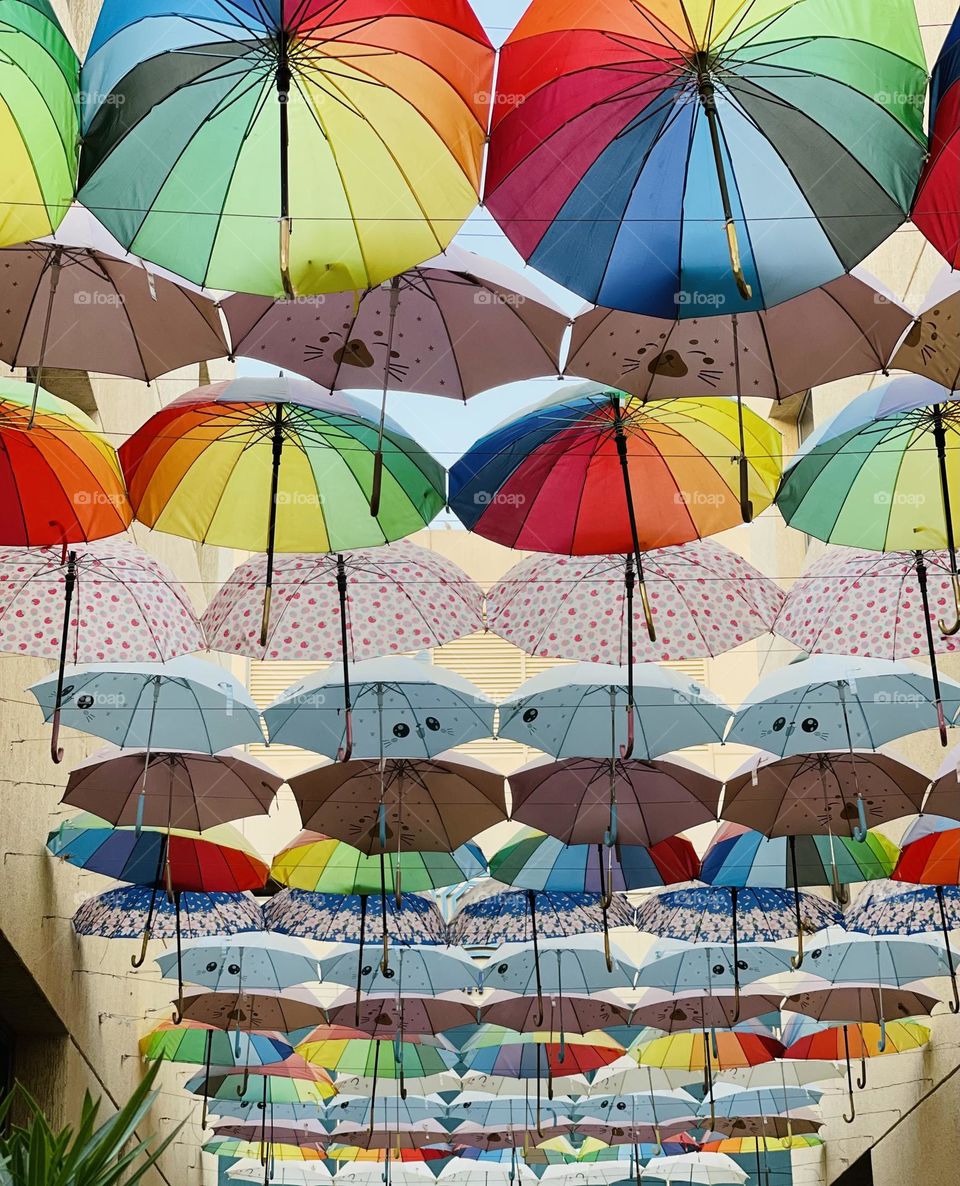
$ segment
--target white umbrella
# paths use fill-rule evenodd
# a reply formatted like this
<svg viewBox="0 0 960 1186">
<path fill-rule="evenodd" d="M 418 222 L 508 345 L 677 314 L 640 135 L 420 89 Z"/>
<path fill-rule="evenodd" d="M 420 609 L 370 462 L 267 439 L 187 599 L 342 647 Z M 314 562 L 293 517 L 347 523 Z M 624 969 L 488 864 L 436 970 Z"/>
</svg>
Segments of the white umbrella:
<svg viewBox="0 0 960 1186">
<path fill-rule="evenodd" d="M 748 1181 L 748 1174 L 728 1155 L 717 1153 L 693 1153 L 681 1155 L 652 1158 L 640 1173 L 641 1179 L 662 1181 L 668 1184 L 701 1184 L 705 1186 L 741 1186 Z"/>
</svg>

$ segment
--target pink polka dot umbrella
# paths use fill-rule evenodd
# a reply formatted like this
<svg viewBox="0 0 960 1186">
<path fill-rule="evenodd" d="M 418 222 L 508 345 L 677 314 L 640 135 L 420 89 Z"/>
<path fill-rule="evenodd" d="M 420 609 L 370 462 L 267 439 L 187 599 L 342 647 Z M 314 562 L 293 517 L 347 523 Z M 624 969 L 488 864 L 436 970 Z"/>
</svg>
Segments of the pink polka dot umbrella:
<svg viewBox="0 0 960 1186">
<path fill-rule="evenodd" d="M 347 714 L 351 709 L 348 663 L 436 647 L 483 629 L 483 593 L 461 568 L 437 553 L 402 540 L 386 546 L 329 554 L 278 554 L 274 559 L 274 605 L 265 642 L 261 643 L 261 626 L 267 559 L 259 555 L 239 567 L 213 598 L 201 619 L 212 650 L 270 660 L 343 661 Z M 352 727 L 342 757 L 349 758 L 352 747 Z"/>
<path fill-rule="evenodd" d="M 936 654 L 960 652 L 960 634 L 944 632 L 941 617 L 952 617 L 953 583 L 951 560 L 947 551 L 884 552 L 836 546 L 829 549 L 803 572 L 788 594 L 773 626 L 775 633 L 807 652 L 869 657 L 893 660 L 927 657 L 941 723 L 941 740 L 947 742 Z"/>
</svg>

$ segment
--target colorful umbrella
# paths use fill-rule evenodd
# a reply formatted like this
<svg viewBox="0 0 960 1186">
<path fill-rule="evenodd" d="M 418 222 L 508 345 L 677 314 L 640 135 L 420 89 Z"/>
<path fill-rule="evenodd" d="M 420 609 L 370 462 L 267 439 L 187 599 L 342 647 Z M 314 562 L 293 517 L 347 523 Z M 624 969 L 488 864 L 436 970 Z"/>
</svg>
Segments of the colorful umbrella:
<svg viewBox="0 0 960 1186">
<path fill-rule="evenodd" d="M 596 844 L 610 841 L 649 847 L 694 826 L 717 820 L 721 784 L 701 769 L 677 760 L 644 761 L 617 759 L 568 758 L 558 763 L 539 758 L 509 776 L 513 819 L 556 836 L 567 844 Z"/>
<path fill-rule="evenodd" d="M 6 164 L 4 185 L 0 198 L 0 245 L 16 244 L 54 232 L 70 207 L 75 187 L 79 143 L 79 60 L 48 0 L 31 0 L 25 3 L 5 3 L 0 36 L 0 86 L 4 110 L 2 145 Z"/>
<path fill-rule="evenodd" d="M 254 557 L 240 566 L 210 601 L 202 620 L 209 645 L 215 650 L 260 659 L 303 660 L 325 662 L 343 659 L 340 617 L 347 618 L 347 659 L 354 662 L 395 654 L 408 649 L 422 650 L 442 645 L 483 629 L 483 592 L 462 569 L 442 555 L 404 540 L 390 545 L 344 552 L 341 557 L 292 553 L 275 556 L 273 609 L 265 645 L 259 639 L 267 557 Z M 341 559 L 344 587 L 340 590 L 338 579 Z"/>
<path fill-rule="evenodd" d="M 803 960 L 803 937 L 807 928 L 799 891 L 803 886 L 832 886 L 838 890 L 843 886 L 890 876 L 899 856 L 898 848 L 879 832 L 867 832 L 862 842 L 848 835 L 805 835 L 768 838 L 741 825 L 727 823 L 719 829 L 704 855 L 700 876 L 707 883 L 739 890 L 743 888 L 777 888 L 794 890 L 797 948 L 794 966 L 799 967 Z"/>
<path fill-rule="evenodd" d="M 338 667 L 330 667 L 289 686 L 263 713 L 272 744 L 294 745 L 332 758 L 345 755 L 350 741 L 350 755 L 356 759 L 398 760 L 435 758 L 443 752 L 475 740 L 489 739 L 494 731 L 495 704 L 476 685 L 451 670 L 411 658 L 393 657 L 367 660 L 348 667 L 346 674 Z M 347 704 L 349 696 L 351 734 L 347 738 Z"/>
<path fill-rule="evenodd" d="M 738 555 L 714 540 L 699 540 L 680 546 L 649 551 L 643 557 L 645 583 L 656 642 L 638 627 L 643 625 L 642 611 L 634 613 L 632 637 L 635 661 L 660 662 L 718 656 L 768 631 L 773 625 L 785 597 L 779 587 Z M 626 581 L 632 566 L 629 555 L 573 557 L 532 555 L 518 562 L 487 595 L 487 628 L 533 655 L 593 662 L 627 663 Z"/>
<path fill-rule="evenodd" d="M 356 290 L 372 286 L 441 251 L 476 204 L 490 98 L 493 49 L 466 0 L 457 0 L 441 15 L 416 0 L 404 0 L 400 6 L 307 2 L 224 6 L 213 0 L 182 6 L 162 0 L 135 14 L 123 0 L 109 0 L 101 10 L 84 68 L 83 91 L 93 98 L 84 111 L 80 180 L 81 198 L 126 247 L 199 283 L 231 290 L 290 295 Z M 143 143 L 158 146 L 145 161 Z"/>
<path fill-rule="evenodd" d="M 567 1035 L 558 1031 L 538 1031 L 521 1034 L 498 1026 L 484 1025 L 464 1043 L 462 1049 L 464 1061 L 469 1070 L 528 1079 L 548 1078 L 548 1082 L 555 1076 L 585 1073 L 607 1065 L 624 1054 L 624 1047 L 601 1031 Z M 547 1091 L 552 1099 L 552 1086 Z"/>
<path fill-rule="evenodd" d="M 519 380 L 559 374 L 561 341 L 569 321 L 527 277 L 494 261 L 452 245 L 438 258 L 364 290 L 327 296 L 323 301 L 276 301 L 238 293 L 220 303 L 230 331 L 233 354 L 252 358 L 299 374 L 330 389 L 397 391 L 438 395 L 464 401 L 485 390 Z"/>
<path fill-rule="evenodd" d="M 362 942 L 366 917 L 375 925 L 383 907 L 380 897 L 355 894 L 319 893 L 296 889 L 285 889 L 273 896 L 263 907 L 264 930 L 322 942 Z M 398 906 L 392 897 L 387 899 L 387 931 L 394 943 L 447 944 L 447 934 L 443 919 L 434 903 L 423 897 L 407 894 Z"/>
<path fill-rule="evenodd" d="M 551 754 L 557 758 L 629 758 L 634 755 L 647 761 L 677 749 L 721 741 L 732 714 L 730 709 L 702 684 L 671 669 L 649 664 L 621 667 L 587 662 L 550 668 L 528 679 L 515 693 L 500 704 L 498 735 Z"/>
<path fill-rule="evenodd" d="M 155 529 L 210 544 L 267 553 L 261 644 L 266 644 L 275 552 L 334 552 L 397 540 L 428 525 L 446 502 L 443 468 L 390 419 L 381 443 L 372 406 L 298 379 L 243 378 L 195 389 L 154 414 L 121 448 L 121 458 L 138 520 Z M 384 498 L 375 515 L 369 512 L 382 487 Z M 338 561 L 337 582 L 345 577 L 345 566 Z"/>
<path fill-rule="evenodd" d="M 958 68 L 957 45 L 960 34 L 960 21 L 955 18 L 941 47 L 931 75 L 929 114 L 930 140 L 929 153 L 919 180 L 911 214 L 914 222 L 924 235 L 948 261 L 953 268 L 957 265 L 960 247 L 957 203 L 954 197 L 957 173 L 957 156 L 955 143 L 958 130 L 957 91 Z"/>
<path fill-rule="evenodd" d="M 663 11 L 627 0 L 562 7 L 541 0 L 531 5 L 501 51 L 484 200 L 519 252 L 534 267 L 592 302 L 666 318 L 770 307 L 838 277 L 870 254 L 906 217 L 925 152 L 922 115 L 927 69 L 913 5 L 903 0 L 827 22 L 797 1 L 743 13 L 737 0 L 709 6 L 679 5 Z M 864 128 L 878 152 L 863 153 Z"/>
<path fill-rule="evenodd" d="M 0 382 L 0 488 L 4 493 L 4 513 L 0 523 L 0 546 L 19 547 L 53 546 L 63 549 L 65 544 L 101 539 L 125 531 L 133 519 L 115 450 L 103 439 L 93 421 L 72 404 L 40 388 L 33 411 L 34 394 L 32 385 L 6 378 Z"/>
<path fill-rule="evenodd" d="M 764 509 L 772 502 L 780 472 L 781 441 L 776 429 L 734 400 L 717 398 L 644 401 L 600 384 L 565 386 L 553 396 L 493 430 L 472 446 L 450 472 L 450 505 L 468 529 L 501 544 L 523 550 L 577 555 L 632 553 L 638 565 L 641 595 L 645 594 L 641 553 L 713 535 Z M 742 476 L 738 458 L 745 458 Z"/>
<path fill-rule="evenodd" d="M 73 924 L 76 934 L 113 939 L 138 939 L 147 934 L 151 938 L 166 940 L 176 938 L 177 910 L 174 902 L 165 894 L 157 895 L 150 886 L 125 885 L 87 899 L 74 914 Z M 261 931 L 263 924 L 262 912 L 251 894 L 219 892 L 199 893 L 187 891 L 180 894 L 179 909 L 179 924 L 181 935 L 188 939 L 212 935 L 229 935 L 247 931 Z"/>
<path fill-rule="evenodd" d="M 761 753 L 748 760 L 725 782 L 723 818 L 772 836 L 845 833 L 862 842 L 869 827 L 917 813 L 922 807 L 928 782 L 922 772 L 883 754 L 871 752 L 873 746 L 861 731 L 858 741 L 871 749 L 825 752 L 812 750 L 819 732 L 830 736 L 833 684 L 823 692 L 824 705 L 798 706 L 796 714 L 802 721 L 791 720 L 792 706 L 762 705 L 741 717 L 737 737 L 757 736 L 755 744 L 787 749 L 791 756 L 779 758 Z M 890 691 L 891 701 L 880 700 L 875 720 L 895 730 L 898 717 L 907 729 L 915 705 L 903 706 L 900 693 Z M 850 718 L 854 718 L 857 704 L 865 707 L 858 723 L 869 734 L 872 705 L 867 678 L 862 689 L 857 683 L 856 697 L 841 684 L 840 697 L 849 696 Z M 821 717 L 803 717 L 803 712 L 818 712 Z M 780 742 L 780 728 L 789 740 Z M 932 707 L 924 700 L 934 722 Z M 888 704 L 896 710 L 886 715 Z M 875 698 L 889 693 L 876 692 Z"/>
<path fill-rule="evenodd" d="M 960 628 L 960 590 L 951 502 L 957 503 L 956 481 L 951 475 L 956 467 L 956 404 L 944 388 L 924 378 L 903 377 L 874 388 L 852 401 L 808 437 L 785 473 L 776 499 L 784 519 L 792 526 L 825 541 L 878 551 L 913 551 L 947 546 L 957 614 L 939 621 L 943 634 L 955 634 Z M 931 452 L 936 454 L 937 464 L 931 466 Z"/>
<path fill-rule="evenodd" d="M 264 740 L 257 707 L 242 684 L 222 667 L 202 660 L 181 656 L 162 664 L 101 663 L 64 670 L 62 677 L 41 680 L 27 689 L 36 697 L 46 720 L 53 723 L 51 747 L 55 750 L 61 724 L 101 738 L 123 748 L 182 750 L 214 754 L 230 747 Z"/>
<path fill-rule="evenodd" d="M 645 316 L 598 307 L 575 318 L 565 373 L 608 383 L 644 399 L 727 394 L 784 400 L 800 391 L 839 379 L 886 369 L 896 346 L 913 320 L 910 312 L 863 270 L 858 270 L 763 311 L 724 313 L 722 306 L 687 310 L 682 305 L 668 317 Z M 797 333 L 798 324 L 806 329 L 803 335 Z"/>
<path fill-rule="evenodd" d="M 735 714 L 726 741 L 751 745 L 781 756 L 797 754 L 818 754 L 825 750 L 875 749 L 910 733 L 938 726 L 945 744 L 946 720 L 952 720 L 960 706 L 960 684 L 942 677 L 933 679 L 916 664 L 902 661 L 832 655 L 816 655 L 778 669 L 762 679 Z"/>
<path fill-rule="evenodd" d="M 103 749 L 72 769 L 62 801 L 70 806 L 95 812 L 113 824 L 162 827 L 169 825 L 199 832 L 216 825 L 255 816 L 266 816 L 284 779 L 265 765 L 237 750 L 227 750 L 217 754 L 126 749 L 119 751 Z"/>
</svg>

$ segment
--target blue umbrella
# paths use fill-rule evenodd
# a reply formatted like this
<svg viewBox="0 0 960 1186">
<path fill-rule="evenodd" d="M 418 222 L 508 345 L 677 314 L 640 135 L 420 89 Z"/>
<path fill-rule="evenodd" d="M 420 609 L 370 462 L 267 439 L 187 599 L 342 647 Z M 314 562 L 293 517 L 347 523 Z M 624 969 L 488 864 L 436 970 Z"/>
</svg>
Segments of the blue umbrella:
<svg viewBox="0 0 960 1186">
<path fill-rule="evenodd" d="M 604 923 L 599 894 L 556 891 L 529 891 L 514 890 L 491 895 L 478 901 L 469 902 L 455 913 L 448 927 L 449 941 L 462 946 L 494 947 L 504 943 L 560 938 L 592 932 L 602 932 Z M 624 896 L 615 894 L 607 910 L 607 926 L 628 926 L 633 924 L 633 910 Z"/>
<path fill-rule="evenodd" d="M 349 666 L 352 733 L 352 758 L 431 758 L 456 746 L 493 736 L 495 705 L 474 684 L 451 671 L 410 658 L 391 657 L 360 662 Z M 343 671 L 339 665 L 324 670 L 287 688 L 263 713 L 272 743 L 295 745 L 336 759 L 346 748 L 346 703 Z"/>
<path fill-rule="evenodd" d="M 541 1108 L 538 1120 L 535 1101 L 525 1096 L 506 1096 L 496 1097 L 479 1092 L 460 1092 L 447 1104 L 444 1111 L 445 1124 L 454 1135 L 461 1126 L 499 1130 L 513 1129 L 530 1131 L 545 1127 L 560 1127 L 570 1119 L 575 1104 L 569 1098 L 556 1096 Z"/>
<path fill-rule="evenodd" d="M 260 932 L 255 932 L 226 938 L 206 938 L 197 940 L 180 954 L 167 953 L 158 957 L 156 961 L 163 977 L 178 975 L 185 981 L 219 992 L 262 991 L 281 992 L 292 986 L 319 980 L 318 962 L 306 945 L 297 939 Z"/>
<path fill-rule="evenodd" d="M 741 986 L 791 969 L 791 954 L 782 949 L 756 944 L 745 945 L 693 945 L 664 941 L 652 949 L 638 967 L 637 985 L 677 994 L 685 991 L 706 989 L 737 994 Z"/>
<path fill-rule="evenodd" d="M 794 937 L 797 918 L 796 905 L 800 906 L 799 925 L 810 934 L 843 922 L 842 911 L 826 899 L 812 893 L 801 893 L 796 900 L 793 893 L 785 888 L 753 887 L 730 887 L 723 885 L 692 885 L 676 889 L 667 889 L 652 893 L 638 905 L 635 922 L 638 929 L 659 937 L 698 943 L 733 943 L 736 924 L 738 942 L 775 943 Z"/>
<path fill-rule="evenodd" d="M 319 959 L 321 981 L 351 986 L 358 983 L 368 995 L 402 996 L 434 996 L 444 993 L 477 989 L 480 982 L 480 969 L 471 959 L 453 949 L 443 951 L 429 947 L 422 948 L 400 947 L 395 960 L 385 972 L 377 959 L 366 956 L 357 948 L 343 950 Z"/>
<path fill-rule="evenodd" d="M 808 1088 L 791 1086 L 782 1087 L 771 1086 L 746 1089 L 723 1084 L 715 1085 L 711 1092 L 711 1103 L 703 1102 L 698 1113 L 701 1118 L 718 1116 L 733 1117 L 784 1115 L 800 1110 L 818 1107 L 824 1092 Z"/>
<path fill-rule="evenodd" d="M 447 1108 L 442 1098 L 435 1094 L 427 1096 L 380 1096 L 374 1100 L 364 1096 L 339 1095 L 326 1103 L 323 1117 L 331 1132 L 339 1134 L 343 1125 L 353 1128 L 369 1128 L 377 1127 L 396 1131 L 422 1128 L 425 1122 L 436 1122 L 438 1126 L 445 1118 Z"/>
<path fill-rule="evenodd" d="M 605 1124 L 631 1128 L 649 1124 L 657 1125 L 677 1121 L 692 1121 L 697 1113 L 697 1103 L 693 1096 L 683 1089 L 672 1089 L 622 1095 L 592 1096 L 577 1102 L 574 1114 L 575 1122 L 592 1120 Z"/>
<path fill-rule="evenodd" d="M 224 667 L 183 655 L 161 664 L 126 664 L 104 663 L 66 669 L 60 704 L 61 724 L 112 742 L 120 747 L 210 753 L 263 740 L 259 711 L 245 688 Z M 46 678 L 29 687 L 39 704 L 47 721 L 52 719 L 57 709 L 57 678 Z"/>
<path fill-rule="evenodd" d="M 264 930 L 322 942 L 361 943 L 365 939 L 365 919 L 375 922 L 382 917 L 383 901 L 379 898 L 356 894 L 344 895 L 285 888 L 266 903 L 263 909 Z M 398 907 L 393 897 L 386 899 L 389 937 L 396 943 L 446 944 L 448 940 L 443 920 L 433 902 L 414 894 L 406 894 Z"/>
<path fill-rule="evenodd" d="M 158 896 L 147 886 L 125 885 L 87 899 L 73 916 L 74 931 L 79 935 L 116 939 L 150 937 L 161 939 L 174 938 L 176 933 L 176 911 L 173 903 L 166 895 Z M 249 931 L 260 931 L 264 925 L 261 910 L 252 895 L 220 892 L 201 893 L 185 892 L 180 895 L 180 930 L 183 938 L 192 939 L 212 935 L 228 935 Z"/>
</svg>

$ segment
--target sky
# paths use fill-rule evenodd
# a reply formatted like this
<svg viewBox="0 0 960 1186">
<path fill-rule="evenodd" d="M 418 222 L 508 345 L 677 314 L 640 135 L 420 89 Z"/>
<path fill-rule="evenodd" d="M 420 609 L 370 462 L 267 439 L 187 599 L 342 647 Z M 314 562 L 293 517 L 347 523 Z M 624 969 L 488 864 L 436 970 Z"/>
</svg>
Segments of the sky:
<svg viewBox="0 0 960 1186">
<path fill-rule="evenodd" d="M 559 386 L 557 377 L 542 380 L 526 381 L 480 394 L 465 404 L 440 397 L 390 393 L 387 412 L 448 468 L 477 439 L 517 412 L 547 397 Z M 483 210 L 476 210 L 454 240 L 461 247 L 521 270 L 548 295 L 555 304 L 571 315 L 585 306 L 583 301 L 526 266 L 492 218 Z M 498 47 L 509 34 L 527 6 L 529 0 L 471 0 L 493 43 Z M 237 371 L 242 374 L 276 373 L 276 369 L 240 359 Z M 361 397 L 379 404 L 378 392 L 356 392 Z"/>
</svg>

